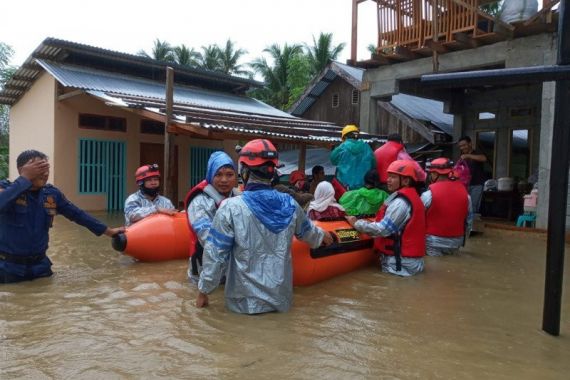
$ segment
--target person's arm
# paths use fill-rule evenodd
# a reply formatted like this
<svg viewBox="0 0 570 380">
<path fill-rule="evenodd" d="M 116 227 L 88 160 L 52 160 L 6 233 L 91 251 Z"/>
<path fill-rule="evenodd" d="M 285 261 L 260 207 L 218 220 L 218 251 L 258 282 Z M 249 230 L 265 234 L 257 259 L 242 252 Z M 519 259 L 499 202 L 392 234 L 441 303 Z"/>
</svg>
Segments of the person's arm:
<svg viewBox="0 0 570 380">
<path fill-rule="evenodd" d="M 432 194 L 431 190 L 426 190 L 426 191 L 422 193 L 421 198 L 422 201 L 427 212 L 427 210 L 431 206 L 432 200 Z"/>
<path fill-rule="evenodd" d="M 483 154 L 476 154 L 470 153 L 472 154 L 465 154 L 461 155 L 461 158 L 464 159 L 468 159 L 479 162 L 485 162 L 487 161 L 487 157 Z"/>
<path fill-rule="evenodd" d="M 225 202 L 218 210 L 215 216 L 208 236 L 203 255 L 203 265 L 198 285 L 199 293 L 196 300 L 196 307 L 203 307 L 208 306 L 208 294 L 214 291 L 218 286 L 225 267 L 225 264 L 229 259 L 234 243 L 234 236 L 232 216 L 229 208 Z"/>
<path fill-rule="evenodd" d="M 159 213 L 162 213 L 168 215 L 173 215 L 177 213 L 178 211 L 173 204 L 169 199 L 163 196 L 160 196 L 158 203 L 156 206 Z"/>
<path fill-rule="evenodd" d="M 397 197 L 396 199 L 392 200 L 387 209 L 384 218 L 378 222 L 370 222 L 363 220 L 354 221 L 355 217 L 347 217 L 347 219 L 354 228 L 373 237 L 377 237 L 381 236 L 385 237 L 393 235 L 399 232 L 411 216 L 411 208 L 407 201 Z"/>
<path fill-rule="evenodd" d="M 333 150 L 330 155 L 330 160 L 333 165 L 338 166 L 338 165 L 342 159 L 343 154 L 344 152 L 344 148 L 343 144 L 342 144 L 333 149 Z"/>
<path fill-rule="evenodd" d="M 158 208 L 154 205 L 143 207 L 138 193 L 134 193 L 128 197 L 125 203 L 124 209 L 125 217 L 131 224 L 143 219 L 148 216 L 159 212 Z"/>
<path fill-rule="evenodd" d="M 200 243 L 203 248 L 206 244 L 206 240 L 212 224 L 213 218 L 213 214 L 209 211 L 213 206 L 215 209 L 215 203 L 212 199 L 208 198 L 204 195 L 197 195 L 191 202 L 187 210 L 187 216 L 192 227 L 197 236 Z"/>
<path fill-rule="evenodd" d="M 26 191 L 32 186 L 32 182 L 24 177 L 20 176 L 13 183 L 7 184 L 4 188 L 4 185 L 0 185 L 0 212 L 3 212 L 7 207 L 12 202 L 17 199 L 20 195 Z"/>
<path fill-rule="evenodd" d="M 330 245 L 332 242 L 332 237 L 329 232 L 325 231 L 320 228 L 315 226 L 304 213 L 300 206 L 296 205 L 296 217 L 295 236 L 299 239 L 309 244 L 310 248 L 316 248 L 323 244 L 326 245 Z"/>
<path fill-rule="evenodd" d="M 92 216 L 76 206 L 68 200 L 60 191 L 56 189 L 57 199 L 57 212 L 72 221 L 88 229 L 97 236 L 104 234 L 111 237 L 120 232 L 124 231 L 124 228 L 120 227 L 116 228 L 110 228 Z"/>
</svg>

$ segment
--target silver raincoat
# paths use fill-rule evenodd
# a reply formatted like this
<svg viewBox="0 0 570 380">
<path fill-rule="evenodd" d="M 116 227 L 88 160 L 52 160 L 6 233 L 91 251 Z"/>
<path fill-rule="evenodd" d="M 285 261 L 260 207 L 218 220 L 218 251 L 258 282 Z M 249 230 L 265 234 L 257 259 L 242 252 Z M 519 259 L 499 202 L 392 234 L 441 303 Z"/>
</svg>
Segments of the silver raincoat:
<svg viewBox="0 0 570 380">
<path fill-rule="evenodd" d="M 383 219 L 378 222 L 370 222 L 363 220 L 358 220 L 354 226 L 358 231 L 363 232 L 373 237 L 387 237 L 402 231 L 406 223 L 411 217 L 411 205 L 403 199 L 397 197 L 398 193 L 393 193 L 384 201 L 387 208 Z M 406 277 L 411 276 L 423 271 L 424 267 L 424 262 L 423 258 L 401 257 L 401 270 L 397 271 L 396 257 L 392 255 L 385 255 L 381 254 L 381 263 L 382 271 L 388 273 Z"/>
<path fill-rule="evenodd" d="M 125 221 L 125 225 L 128 226 L 150 215 L 157 213 L 159 208 L 171 209 L 174 210 L 175 208 L 171 201 L 167 198 L 158 194 L 154 200 L 149 200 L 140 190 L 130 195 L 126 200 L 124 207 Z"/>
<path fill-rule="evenodd" d="M 198 287 L 202 293 L 209 294 L 218 286 L 226 263 L 227 267 L 225 289 L 226 306 L 233 312 L 253 314 L 275 311 L 284 312 L 290 309 L 292 298 L 292 271 L 291 248 L 293 235 L 305 241 L 312 247 L 318 247 L 323 240 L 324 231 L 312 224 L 298 204 L 288 195 L 271 190 L 247 192 L 243 195 L 225 200 L 217 211 L 204 249 L 203 266 Z M 280 199 L 283 208 L 293 211 L 285 216 L 289 222 L 282 225 L 280 232 L 271 232 L 273 226 L 264 224 L 268 217 L 279 223 L 283 223 L 282 210 L 275 204 L 268 204 L 263 215 L 249 204 L 251 198 L 262 199 L 264 195 Z"/>
<path fill-rule="evenodd" d="M 471 200 L 470 196 L 468 194 L 468 210 L 466 232 L 465 236 L 453 237 L 444 237 L 432 235 L 426 235 L 426 255 L 431 256 L 438 256 L 449 255 L 458 253 L 459 249 L 464 243 L 464 239 L 469 236 L 473 222 L 473 216 Z M 427 212 L 432 202 L 432 193 L 430 189 L 421 194 L 421 199 Z"/>
<path fill-rule="evenodd" d="M 195 196 L 190 203 L 187 210 L 187 216 L 198 239 L 202 247 L 205 247 L 207 238 L 215 215 L 218 209 L 218 206 L 225 197 L 217 192 L 213 186 L 209 185 L 204 192 Z M 199 278 L 192 276 L 191 259 L 190 260 L 187 274 L 189 279 L 197 282 Z M 232 190 L 232 197 L 238 194 L 236 190 Z"/>
</svg>

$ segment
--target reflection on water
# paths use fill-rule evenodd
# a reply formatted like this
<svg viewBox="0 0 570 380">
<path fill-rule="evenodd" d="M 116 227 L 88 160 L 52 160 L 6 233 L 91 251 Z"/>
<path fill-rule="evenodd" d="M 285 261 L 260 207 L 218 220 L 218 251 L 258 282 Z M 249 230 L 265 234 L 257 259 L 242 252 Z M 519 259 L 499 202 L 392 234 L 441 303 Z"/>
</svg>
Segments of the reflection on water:
<svg viewBox="0 0 570 380">
<path fill-rule="evenodd" d="M 460 257 L 426 258 L 426 272 L 414 278 L 402 279 L 382 274 L 372 267 L 312 287 L 295 289 L 294 307 L 289 313 L 248 316 L 232 314 L 224 308 L 222 291 L 218 290 L 210 299 L 210 307 L 199 311 L 193 305 L 197 290 L 186 282 L 186 262 L 138 263 L 113 251 L 108 238 L 98 237 L 60 217 L 52 233 L 50 252 L 56 274 L 52 277 L 25 283 L 0 286 L 0 378 L 92 378 L 100 379 L 129 378 L 374 378 L 549 379 L 566 378 L 570 367 L 570 333 L 568 284 L 564 293 L 562 336 L 555 338 L 540 332 L 544 281 L 544 238 L 505 232 L 491 231 L 471 240 Z M 112 226 L 122 222 L 121 216 L 104 216 Z"/>
</svg>

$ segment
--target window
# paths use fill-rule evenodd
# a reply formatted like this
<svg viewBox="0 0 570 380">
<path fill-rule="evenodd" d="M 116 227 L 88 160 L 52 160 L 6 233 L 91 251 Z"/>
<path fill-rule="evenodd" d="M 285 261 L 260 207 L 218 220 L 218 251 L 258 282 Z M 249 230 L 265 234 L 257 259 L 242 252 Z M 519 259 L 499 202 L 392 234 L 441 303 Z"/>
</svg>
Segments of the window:
<svg viewBox="0 0 570 380">
<path fill-rule="evenodd" d="M 106 141 L 86 139 L 81 139 L 79 149 L 79 194 L 106 194 L 107 198 L 107 210 L 119 210 L 123 208 L 125 188 L 125 168 L 126 164 L 125 153 L 125 143 L 120 141 Z"/>
<path fill-rule="evenodd" d="M 529 117 L 533 116 L 533 108 L 531 107 L 519 107 L 517 108 L 510 108 L 509 113 L 511 118 L 522 118 Z"/>
<path fill-rule="evenodd" d="M 481 120 L 491 120 L 496 118 L 496 116 L 494 113 L 488 112 L 480 112 L 478 115 L 478 119 Z"/>
<path fill-rule="evenodd" d="M 509 176 L 518 179 L 527 179 L 530 174 L 530 153 L 529 129 L 521 129 L 519 130 L 511 130 L 510 136 L 509 169 Z"/>
<path fill-rule="evenodd" d="M 82 128 L 111 131 L 126 132 L 126 119 L 124 118 L 108 116 L 97 115 L 87 114 L 79 114 L 79 127 Z"/>
<path fill-rule="evenodd" d="M 190 160 L 189 164 L 190 172 L 189 179 L 190 177 L 190 182 L 189 186 L 192 187 L 198 184 L 205 178 L 206 174 L 208 160 L 211 154 L 216 151 L 220 151 L 222 149 L 199 147 L 190 147 Z"/>
<path fill-rule="evenodd" d="M 147 134 L 164 135 L 164 123 L 162 122 L 157 121 L 149 119 L 142 119 L 140 122 L 140 132 L 143 133 Z"/>
<path fill-rule="evenodd" d="M 334 93 L 332 96 L 332 108 L 338 108 L 339 106 L 339 95 L 338 93 Z"/>
<path fill-rule="evenodd" d="M 354 105 L 359 104 L 359 96 L 360 94 L 358 90 L 354 89 L 352 92 L 352 104 Z"/>
<path fill-rule="evenodd" d="M 495 163 L 496 141 L 496 131 L 478 131 L 477 134 L 476 148 L 480 150 L 487 158 L 487 160 L 484 164 L 484 174 L 485 178 L 494 178 Z"/>
</svg>

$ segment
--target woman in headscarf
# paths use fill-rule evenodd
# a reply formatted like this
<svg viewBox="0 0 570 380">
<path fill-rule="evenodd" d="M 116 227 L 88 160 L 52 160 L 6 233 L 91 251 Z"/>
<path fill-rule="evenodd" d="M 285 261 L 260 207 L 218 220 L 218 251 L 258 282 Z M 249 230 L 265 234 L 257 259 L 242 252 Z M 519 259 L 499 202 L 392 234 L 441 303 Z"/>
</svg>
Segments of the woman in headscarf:
<svg viewBox="0 0 570 380">
<path fill-rule="evenodd" d="M 332 218 L 343 217 L 346 215 L 343 207 L 336 202 L 334 189 L 331 183 L 326 181 L 322 181 L 317 185 L 314 196 L 315 200 L 311 201 L 308 207 L 308 215 L 311 220 L 321 220 L 327 218 Z"/>
<path fill-rule="evenodd" d="M 185 200 L 185 208 L 187 211 L 189 225 L 191 229 L 195 234 L 197 238 L 197 242 L 195 247 L 190 247 L 190 251 L 195 251 L 190 259 L 190 263 L 188 271 L 188 278 L 193 282 L 197 282 L 202 264 L 202 257 L 203 249 L 210 230 L 213 219 L 218 208 L 224 199 L 237 195 L 234 188 L 237 186 L 237 169 L 231 157 L 224 152 L 218 151 L 213 153 L 208 160 L 206 178 L 187 193 Z"/>
</svg>

